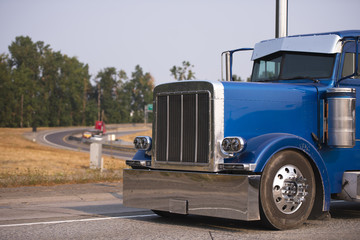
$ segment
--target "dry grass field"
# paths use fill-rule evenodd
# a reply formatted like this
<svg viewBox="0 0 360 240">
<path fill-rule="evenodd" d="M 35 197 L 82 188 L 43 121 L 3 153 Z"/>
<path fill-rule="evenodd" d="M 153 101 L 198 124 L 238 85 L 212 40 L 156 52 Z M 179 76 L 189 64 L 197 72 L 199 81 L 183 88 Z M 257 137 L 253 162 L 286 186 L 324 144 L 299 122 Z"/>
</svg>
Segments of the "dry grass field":
<svg viewBox="0 0 360 240">
<path fill-rule="evenodd" d="M 41 145 L 23 138 L 23 133 L 31 131 L 30 128 L 17 129 L 1 128 L 0 135 L 0 187 L 10 187 L 32 185 L 48 185 L 68 183 L 79 183 L 105 181 L 117 181 L 121 180 L 122 174 L 122 169 L 126 166 L 124 160 L 104 156 L 104 171 L 94 170 L 89 170 L 89 153 L 58 149 Z"/>
<path fill-rule="evenodd" d="M 124 140 L 122 141 L 133 142 L 133 140 L 134 140 L 136 136 L 150 136 L 151 138 L 152 134 L 152 130 L 150 129 L 145 131 L 135 133 L 133 134 L 128 135 L 120 137 L 119 139 Z"/>
</svg>

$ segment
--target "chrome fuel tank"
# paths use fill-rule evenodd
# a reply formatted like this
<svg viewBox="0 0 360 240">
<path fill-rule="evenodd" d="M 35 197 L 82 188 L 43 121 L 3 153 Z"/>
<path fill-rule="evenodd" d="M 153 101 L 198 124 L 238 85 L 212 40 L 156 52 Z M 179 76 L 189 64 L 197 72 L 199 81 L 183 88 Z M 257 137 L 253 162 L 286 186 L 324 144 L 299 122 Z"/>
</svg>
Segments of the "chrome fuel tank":
<svg viewBox="0 0 360 240">
<path fill-rule="evenodd" d="M 327 112 L 327 145 L 332 147 L 347 148 L 351 148 L 355 146 L 355 110 L 356 92 L 354 88 L 332 88 L 327 90 L 326 94 Z"/>
</svg>

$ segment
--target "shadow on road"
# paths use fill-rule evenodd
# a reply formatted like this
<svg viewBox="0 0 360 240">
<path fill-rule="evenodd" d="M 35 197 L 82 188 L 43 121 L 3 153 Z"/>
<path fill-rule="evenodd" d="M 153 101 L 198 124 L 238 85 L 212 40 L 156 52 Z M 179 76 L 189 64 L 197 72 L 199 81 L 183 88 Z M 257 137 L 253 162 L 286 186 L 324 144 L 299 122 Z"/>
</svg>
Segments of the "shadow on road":
<svg viewBox="0 0 360 240">
<path fill-rule="evenodd" d="M 263 226 L 260 221 L 245 221 L 226 219 L 200 216 L 192 215 L 185 216 L 167 217 L 156 216 L 149 218 L 141 218 L 135 220 L 142 221 L 168 225 L 176 225 L 188 227 L 205 229 L 210 230 L 218 230 L 232 232 L 240 232 L 252 230 L 261 231 L 269 231 L 269 229 Z"/>
<path fill-rule="evenodd" d="M 356 202 L 346 202 L 341 201 L 337 202 L 332 202 L 330 211 L 331 215 L 332 218 L 341 219 L 354 219 L 359 218 L 360 220 L 360 203 Z"/>
<path fill-rule="evenodd" d="M 164 217 L 156 216 L 149 218 L 140 218 L 135 221 L 142 221 L 170 225 L 179 225 L 189 227 L 193 227 L 206 229 L 213 230 L 219 230 L 233 232 L 241 232 L 254 231 L 266 232 L 270 230 L 259 221 L 243 221 L 227 219 L 199 216 L 194 215 L 184 216 L 179 216 L 173 217 Z M 331 202 L 331 217 L 335 220 L 356 219 L 360 219 L 360 203 L 352 202 Z M 324 220 L 309 220 L 300 228 L 307 228 L 312 226 L 315 227 L 324 224 Z M 331 219 L 327 220 L 331 222 Z"/>
</svg>

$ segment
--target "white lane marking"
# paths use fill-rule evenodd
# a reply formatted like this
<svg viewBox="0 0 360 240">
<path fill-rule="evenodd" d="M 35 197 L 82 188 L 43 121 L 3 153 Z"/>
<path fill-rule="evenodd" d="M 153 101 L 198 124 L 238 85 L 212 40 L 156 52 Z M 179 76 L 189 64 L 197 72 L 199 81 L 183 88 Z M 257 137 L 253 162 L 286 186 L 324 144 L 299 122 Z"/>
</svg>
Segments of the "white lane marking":
<svg viewBox="0 0 360 240">
<path fill-rule="evenodd" d="M 0 227 L 10 227 L 23 226 L 40 225 L 57 224 L 66 223 L 81 222 L 96 221 L 109 220 L 116 219 L 135 218 L 149 217 L 154 216 L 158 216 L 155 214 L 150 214 L 146 215 L 141 215 L 123 216 L 115 217 L 97 218 L 82 219 L 68 220 L 57 221 L 43 222 L 34 222 L 30 223 L 12 224 L 0 225 Z"/>
<path fill-rule="evenodd" d="M 57 131 L 46 133 L 43 135 L 43 140 L 48 144 L 55 147 L 68 150 L 72 150 L 72 151 L 76 150 L 76 148 L 72 148 L 61 145 L 51 142 L 46 139 L 47 136 L 53 134 L 61 132 L 65 132 L 62 130 L 58 130 L 60 131 Z M 88 152 L 87 150 L 86 152 Z"/>
</svg>

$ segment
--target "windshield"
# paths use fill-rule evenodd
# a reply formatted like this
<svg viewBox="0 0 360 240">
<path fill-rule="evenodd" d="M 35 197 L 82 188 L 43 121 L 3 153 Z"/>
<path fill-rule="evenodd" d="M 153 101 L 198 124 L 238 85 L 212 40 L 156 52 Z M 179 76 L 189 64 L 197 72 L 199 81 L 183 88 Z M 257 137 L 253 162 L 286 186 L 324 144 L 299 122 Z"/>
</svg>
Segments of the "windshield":
<svg viewBox="0 0 360 240">
<path fill-rule="evenodd" d="M 335 57 L 335 54 L 326 54 L 306 53 L 284 52 L 278 52 L 280 53 L 273 54 L 260 59 L 255 60 L 253 70 L 251 82 L 280 80 L 303 79 L 307 79 L 330 78 L 332 74 Z"/>
</svg>

